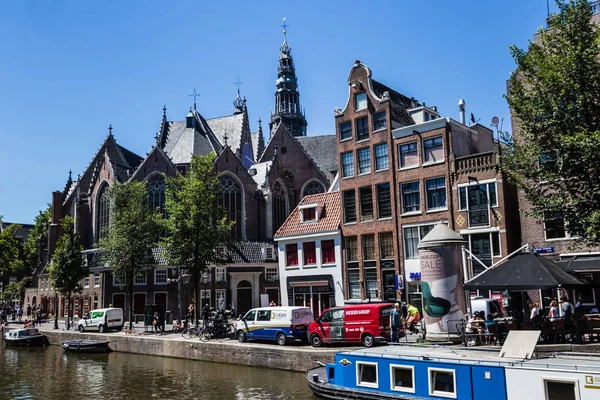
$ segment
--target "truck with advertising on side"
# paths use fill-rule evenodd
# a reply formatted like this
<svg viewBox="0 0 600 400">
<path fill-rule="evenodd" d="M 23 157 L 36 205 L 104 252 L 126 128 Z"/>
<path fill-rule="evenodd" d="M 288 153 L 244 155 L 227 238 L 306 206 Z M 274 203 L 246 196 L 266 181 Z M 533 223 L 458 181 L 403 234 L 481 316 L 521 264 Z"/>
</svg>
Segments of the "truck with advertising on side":
<svg viewBox="0 0 600 400">
<path fill-rule="evenodd" d="M 307 343 L 308 339 L 307 333 L 309 325 L 315 320 L 311 309 L 306 307 L 281 307 L 271 306 L 269 307 L 256 308 L 249 311 L 237 322 L 236 329 L 236 336 L 241 343 L 247 340 L 274 340 L 280 345 L 284 345 L 289 342 L 297 340 Z"/>
<path fill-rule="evenodd" d="M 336 307 L 325 310 L 309 327 L 309 340 L 314 347 L 318 347 L 325 343 L 360 343 L 366 347 L 370 347 L 377 343 L 390 341 L 390 315 L 394 305 L 390 303 L 369 303 Z"/>
</svg>

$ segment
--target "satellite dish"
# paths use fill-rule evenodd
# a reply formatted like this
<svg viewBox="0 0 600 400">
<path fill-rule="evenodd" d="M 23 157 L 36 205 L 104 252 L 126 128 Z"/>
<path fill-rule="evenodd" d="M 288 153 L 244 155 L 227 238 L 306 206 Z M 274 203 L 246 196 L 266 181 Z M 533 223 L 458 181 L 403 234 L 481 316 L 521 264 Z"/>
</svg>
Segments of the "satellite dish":
<svg viewBox="0 0 600 400">
<path fill-rule="evenodd" d="M 498 127 L 499 122 L 499 118 L 496 116 L 495 115 L 492 119 L 491 124 L 491 126 Z"/>
</svg>

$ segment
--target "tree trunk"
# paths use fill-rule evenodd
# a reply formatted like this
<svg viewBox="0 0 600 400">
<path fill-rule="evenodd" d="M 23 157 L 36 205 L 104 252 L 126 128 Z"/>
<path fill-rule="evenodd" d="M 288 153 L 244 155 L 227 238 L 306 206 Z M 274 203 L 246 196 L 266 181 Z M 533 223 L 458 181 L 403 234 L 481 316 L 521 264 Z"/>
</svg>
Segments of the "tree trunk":
<svg viewBox="0 0 600 400">
<path fill-rule="evenodd" d="M 67 315 L 66 322 L 66 330 L 69 330 L 70 328 L 70 318 L 69 320 L 71 305 L 71 292 L 68 292 L 67 294 L 68 304 L 66 312 L 66 317 Z"/>
<path fill-rule="evenodd" d="M 129 329 L 132 330 L 133 328 L 133 298 L 134 292 L 133 281 L 132 283 L 127 285 L 127 293 L 128 301 L 127 308 L 128 306 Z"/>
<path fill-rule="evenodd" d="M 201 299 L 200 298 L 200 275 L 196 273 L 195 280 L 195 291 L 194 289 L 195 297 L 195 302 L 194 306 L 196 317 L 196 327 L 198 327 L 199 326 L 200 310 L 202 303 Z"/>
</svg>

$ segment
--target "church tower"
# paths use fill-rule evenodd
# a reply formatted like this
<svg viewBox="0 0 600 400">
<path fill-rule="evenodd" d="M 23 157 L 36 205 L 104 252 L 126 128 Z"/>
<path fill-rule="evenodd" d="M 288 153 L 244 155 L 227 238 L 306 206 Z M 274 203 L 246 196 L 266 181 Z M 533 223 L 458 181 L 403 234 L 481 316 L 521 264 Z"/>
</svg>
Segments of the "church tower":
<svg viewBox="0 0 600 400">
<path fill-rule="evenodd" d="M 306 136 L 306 128 L 307 124 L 302 108 L 301 110 L 298 88 L 297 79 L 290 47 L 287 42 L 286 33 L 287 25 L 284 18 L 283 28 L 284 40 L 280 50 L 278 70 L 278 79 L 276 80 L 275 109 L 271 116 L 271 120 L 269 125 L 271 136 L 282 121 L 293 136 Z"/>
</svg>

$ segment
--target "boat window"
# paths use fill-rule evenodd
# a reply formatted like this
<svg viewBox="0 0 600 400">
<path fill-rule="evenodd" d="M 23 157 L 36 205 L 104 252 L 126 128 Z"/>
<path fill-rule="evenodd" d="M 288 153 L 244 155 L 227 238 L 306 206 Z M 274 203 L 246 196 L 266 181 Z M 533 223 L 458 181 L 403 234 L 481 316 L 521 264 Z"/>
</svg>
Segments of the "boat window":
<svg viewBox="0 0 600 400">
<path fill-rule="evenodd" d="M 271 311 L 269 310 L 259 310 L 257 314 L 257 321 L 270 321 L 270 317 Z"/>
<path fill-rule="evenodd" d="M 456 387 L 455 371 L 450 369 L 443 369 L 429 368 L 429 394 L 433 396 L 452 398 L 457 398 Z"/>
<path fill-rule="evenodd" d="M 256 314 L 256 310 L 251 310 L 245 315 L 243 319 L 247 321 L 254 321 L 255 319 Z"/>
<path fill-rule="evenodd" d="M 374 388 L 378 388 L 378 378 L 377 363 L 363 362 L 356 362 L 357 374 L 357 386 L 369 387 Z"/>
<path fill-rule="evenodd" d="M 395 391 L 400 391 L 404 392 L 415 393 L 415 387 L 414 366 L 398 365 L 394 365 L 393 363 L 390 367 L 391 385 L 391 389 Z"/>
<path fill-rule="evenodd" d="M 545 400 L 576 400 L 577 398 L 576 392 L 577 390 L 575 381 L 556 381 L 544 380 L 545 392 Z"/>
</svg>

